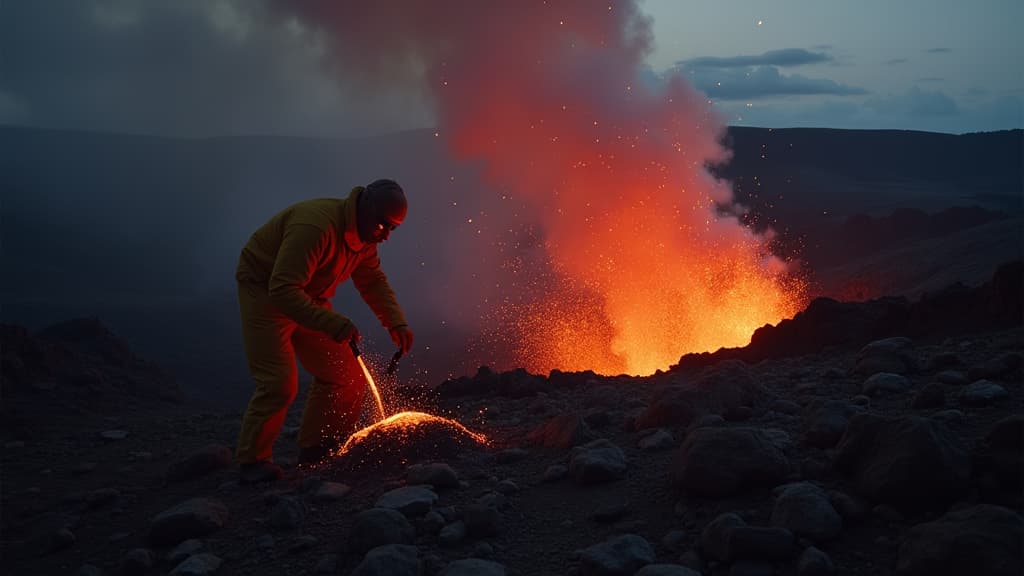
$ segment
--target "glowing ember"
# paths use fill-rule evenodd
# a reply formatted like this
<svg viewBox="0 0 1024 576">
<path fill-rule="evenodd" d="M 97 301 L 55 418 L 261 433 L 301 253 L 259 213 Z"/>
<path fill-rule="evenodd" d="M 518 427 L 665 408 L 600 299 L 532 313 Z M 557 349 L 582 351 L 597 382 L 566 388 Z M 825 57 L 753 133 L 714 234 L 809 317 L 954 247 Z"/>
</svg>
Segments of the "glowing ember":
<svg viewBox="0 0 1024 576">
<path fill-rule="evenodd" d="M 390 466 L 403 466 L 413 461 L 423 461 L 435 458 L 447 459 L 464 453 L 467 447 L 484 447 L 490 442 L 486 436 L 469 430 L 457 421 L 423 412 L 403 411 L 354 433 L 342 447 L 332 453 L 331 465 L 355 468 L 367 466 L 378 472 Z"/>
<path fill-rule="evenodd" d="M 432 414 L 414 411 L 403 411 L 386 418 L 379 422 L 353 433 L 344 446 L 338 450 L 337 454 L 342 455 L 352 446 L 361 443 L 372 434 L 379 432 L 395 438 L 400 441 L 409 436 L 413 431 L 431 424 L 449 428 L 461 435 L 466 435 L 482 445 L 488 443 L 487 436 L 471 431 L 457 421 Z"/>
</svg>

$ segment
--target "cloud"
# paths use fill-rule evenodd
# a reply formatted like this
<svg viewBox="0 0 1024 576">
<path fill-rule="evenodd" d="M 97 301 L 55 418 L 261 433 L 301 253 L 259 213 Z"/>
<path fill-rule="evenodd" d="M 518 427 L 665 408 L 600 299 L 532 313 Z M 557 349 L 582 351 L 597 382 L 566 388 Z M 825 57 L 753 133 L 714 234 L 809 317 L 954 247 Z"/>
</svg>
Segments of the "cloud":
<svg viewBox="0 0 1024 576">
<path fill-rule="evenodd" d="M 413 86 L 395 85 L 391 91 L 373 90 L 324 67 L 322 32 L 281 17 L 262 0 L 184 0 L 172 2 L 139 2 L 131 0 L 81 0 L 54 11 L 48 2 L 6 2 L 0 25 L 0 89 L 6 96 L 4 119 L 13 117 L 10 102 L 18 103 L 16 122 L 39 127 L 140 133 L 190 137 L 247 134 L 271 134 L 317 136 L 357 136 L 433 125 L 429 104 Z"/>
<path fill-rule="evenodd" d="M 950 53 L 953 51 L 949 48 L 945 47 L 937 47 L 931 48 L 926 50 L 927 53 L 936 54 L 941 54 Z"/>
<path fill-rule="evenodd" d="M 687 60 L 678 61 L 677 66 L 685 69 L 708 68 L 736 68 L 756 66 L 774 66 L 785 67 L 828 62 L 832 60 L 831 56 L 822 52 L 813 52 L 797 48 L 767 51 L 759 55 L 743 55 L 731 57 L 699 57 Z"/>
<path fill-rule="evenodd" d="M 785 128 L 790 127 L 829 127 L 855 129 L 893 129 L 953 133 L 1004 130 L 1024 127 L 1024 100 L 1015 94 L 972 101 L 968 99 L 958 101 L 941 92 L 911 89 L 904 92 L 873 97 L 865 100 L 830 97 L 796 98 L 776 101 L 755 103 L 751 106 L 734 101 L 717 101 L 715 106 L 732 125 Z"/>
<path fill-rule="evenodd" d="M 890 59 L 886 61 L 885 62 L 886 65 L 899 65 L 907 62 L 909 61 L 905 58 L 893 58 L 895 59 Z"/>
<path fill-rule="evenodd" d="M 838 83 L 829 79 L 811 78 L 797 74 L 788 75 L 782 74 L 773 65 L 741 69 L 690 69 L 684 76 L 710 98 L 720 100 L 747 100 L 781 96 L 806 95 L 858 95 L 867 93 L 863 89 Z"/>
</svg>

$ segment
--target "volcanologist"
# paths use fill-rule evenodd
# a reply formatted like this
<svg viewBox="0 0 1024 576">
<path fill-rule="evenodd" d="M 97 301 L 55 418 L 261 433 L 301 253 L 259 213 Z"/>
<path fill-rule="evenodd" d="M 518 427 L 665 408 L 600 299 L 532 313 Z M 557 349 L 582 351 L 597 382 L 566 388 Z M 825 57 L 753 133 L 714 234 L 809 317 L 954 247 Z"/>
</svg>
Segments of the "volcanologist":
<svg viewBox="0 0 1024 576">
<path fill-rule="evenodd" d="M 354 356 L 353 346 L 362 336 L 352 320 L 332 309 L 331 300 L 339 283 L 350 280 L 404 354 L 412 347 L 414 336 L 382 268 L 377 248 L 403 222 L 408 208 L 403 189 L 394 181 L 383 179 L 352 189 L 346 199 L 327 198 L 304 201 L 284 209 L 256 231 L 243 248 L 236 272 L 244 346 L 255 388 L 242 420 L 236 455 L 240 468 L 240 482 L 249 483 L 280 479 L 283 470 L 271 461 L 273 447 L 298 388 L 296 357 L 313 377 L 304 408 L 298 436 L 299 464 L 316 462 L 356 430 L 367 384 Z"/>
</svg>

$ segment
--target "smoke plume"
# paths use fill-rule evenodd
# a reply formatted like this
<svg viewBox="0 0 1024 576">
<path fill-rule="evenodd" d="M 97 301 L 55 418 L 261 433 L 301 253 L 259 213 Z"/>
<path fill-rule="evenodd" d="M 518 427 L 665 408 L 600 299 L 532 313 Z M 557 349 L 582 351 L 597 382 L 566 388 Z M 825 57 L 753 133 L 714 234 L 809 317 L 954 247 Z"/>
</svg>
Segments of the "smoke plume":
<svg viewBox="0 0 1024 576">
<path fill-rule="evenodd" d="M 324 63 L 367 89 L 418 91 L 436 110 L 437 136 L 457 159 L 481 164 L 488 188 L 462 192 L 473 209 L 457 232 L 438 242 L 469 271 L 465 283 L 447 296 L 457 300 L 461 291 L 484 295 L 478 352 L 536 371 L 592 369 L 599 372 L 646 374 L 677 361 L 682 353 L 745 345 L 756 328 L 794 314 L 803 296 L 800 287 L 768 253 L 764 240 L 714 208 L 732 202 L 729 184 L 712 178 L 704 167 L 729 159 L 720 142 L 724 127 L 705 97 L 676 77 L 658 85 L 644 80 L 644 60 L 652 48 L 651 23 L 634 2 L 437 0 L 430 2 L 379 1 L 355 3 L 322 0 L 282 3 L 276 7 L 324 34 L 330 47 Z"/>
</svg>

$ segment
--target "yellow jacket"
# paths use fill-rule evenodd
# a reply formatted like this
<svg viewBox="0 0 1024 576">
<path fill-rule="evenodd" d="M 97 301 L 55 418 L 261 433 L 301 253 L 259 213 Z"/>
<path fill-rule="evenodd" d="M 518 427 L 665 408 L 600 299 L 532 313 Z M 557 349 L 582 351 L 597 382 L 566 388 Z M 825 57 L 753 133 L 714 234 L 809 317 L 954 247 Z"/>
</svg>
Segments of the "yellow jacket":
<svg viewBox="0 0 1024 576">
<path fill-rule="evenodd" d="M 337 340 L 353 324 L 349 319 L 324 305 L 334 294 L 337 285 L 350 277 L 358 291 L 386 329 L 407 325 L 404 315 L 381 267 L 376 244 L 361 242 L 357 231 L 356 214 L 357 199 L 365 188 L 356 186 L 346 199 L 325 198 L 306 201 L 295 204 L 278 213 L 252 235 L 242 251 L 236 273 L 237 282 L 254 284 L 265 287 L 272 303 L 283 313 L 304 327 L 324 332 Z"/>
</svg>

